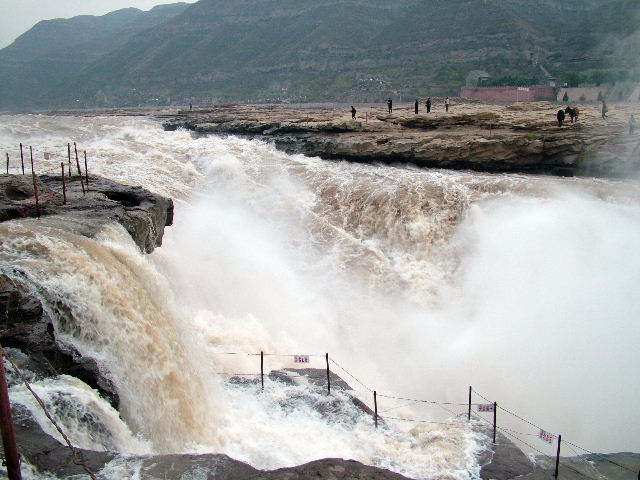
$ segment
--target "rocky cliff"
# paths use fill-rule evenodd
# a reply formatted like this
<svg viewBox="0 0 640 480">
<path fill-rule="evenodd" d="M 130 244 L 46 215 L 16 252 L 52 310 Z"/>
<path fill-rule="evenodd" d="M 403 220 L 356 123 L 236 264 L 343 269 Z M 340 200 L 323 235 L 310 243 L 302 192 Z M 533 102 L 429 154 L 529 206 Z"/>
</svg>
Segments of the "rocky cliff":
<svg viewBox="0 0 640 480">
<path fill-rule="evenodd" d="M 556 114 L 560 106 L 549 102 L 523 103 L 510 106 L 490 105 L 456 99 L 449 112 L 444 111 L 441 98 L 434 99 L 433 111 L 427 115 L 423 104 L 419 105 L 419 114 L 414 114 L 414 104 L 398 106 L 391 114 L 379 106 L 358 106 L 357 119 L 351 119 L 348 106 L 340 110 L 333 108 L 297 108 L 282 106 L 227 105 L 182 113 L 165 121 L 165 129 L 184 127 L 199 133 L 232 134 L 248 135 L 274 142 L 277 147 L 291 153 L 300 153 L 330 159 L 370 162 L 408 163 L 431 168 L 467 169 L 490 172 L 513 172 L 546 173 L 569 176 L 590 175 L 619 177 L 635 174 L 640 167 L 640 138 L 628 134 L 627 123 L 630 113 L 638 113 L 638 107 L 630 105 L 618 105 L 606 121 L 602 120 L 596 106 L 583 105 L 578 120 L 572 124 L 568 118 L 562 127 L 558 126 Z"/>
</svg>

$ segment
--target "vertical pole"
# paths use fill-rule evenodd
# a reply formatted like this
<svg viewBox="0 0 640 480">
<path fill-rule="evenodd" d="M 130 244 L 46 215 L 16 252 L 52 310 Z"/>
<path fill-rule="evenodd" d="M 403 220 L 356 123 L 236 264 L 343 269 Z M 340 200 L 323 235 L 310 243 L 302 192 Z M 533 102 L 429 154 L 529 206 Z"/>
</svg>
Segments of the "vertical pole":
<svg viewBox="0 0 640 480">
<path fill-rule="evenodd" d="M 468 421 L 470 421 L 471 417 L 471 413 L 472 395 L 472 386 L 469 386 L 468 401 Z"/>
<path fill-rule="evenodd" d="M 21 480 L 19 453 L 16 442 L 14 426 L 12 418 L 4 362 L 4 351 L 0 345 L 0 420 L 5 459 L 9 480 Z"/>
<path fill-rule="evenodd" d="M 22 173 L 24 176 L 25 172 L 24 166 L 23 149 L 23 145 L 24 144 L 20 143 L 20 153 L 21 159 Z"/>
<path fill-rule="evenodd" d="M 9 155 L 10 154 L 6 153 L 6 170 L 7 176 L 9 173 Z"/>
<path fill-rule="evenodd" d="M 330 382 L 330 377 L 329 360 L 329 356 L 327 352 L 326 355 L 326 363 L 327 383 L 327 393 L 329 396 L 331 387 Z"/>
<path fill-rule="evenodd" d="M 80 165 L 77 148 L 76 142 L 74 142 L 75 157 L 78 174 L 80 181 L 83 194 L 86 194 L 83 177 Z"/>
<path fill-rule="evenodd" d="M 263 392 L 264 390 L 264 354 L 262 350 L 261 352 L 261 386 Z"/>
<path fill-rule="evenodd" d="M 84 158 L 85 174 L 85 178 L 86 188 L 88 192 L 89 190 L 89 177 L 88 166 L 86 150 L 84 152 Z"/>
<path fill-rule="evenodd" d="M 559 463 L 560 459 L 561 443 L 561 435 L 558 435 L 557 446 L 557 452 L 555 470 L 554 476 L 557 480 L 559 473 Z"/>
<path fill-rule="evenodd" d="M 39 195 L 38 194 L 37 181 L 34 169 L 33 153 L 32 146 L 30 146 L 30 156 L 32 172 L 32 176 L 36 206 L 36 212 L 38 217 L 40 217 Z"/>
<path fill-rule="evenodd" d="M 71 180 L 72 173 L 71 168 L 71 156 L 70 143 L 68 143 L 68 172 L 69 180 Z"/>
<path fill-rule="evenodd" d="M 63 205 L 67 203 L 66 198 L 66 184 L 65 173 L 64 164 L 62 161 L 61 163 L 62 178 L 63 194 Z"/>
<path fill-rule="evenodd" d="M 495 445 L 496 441 L 497 419 L 497 402 L 494 402 L 493 417 L 494 417 L 493 422 L 493 442 Z"/>
<path fill-rule="evenodd" d="M 378 426 L 378 417 L 377 398 L 377 393 L 378 392 L 374 391 L 374 419 L 375 427 L 377 430 Z"/>
</svg>

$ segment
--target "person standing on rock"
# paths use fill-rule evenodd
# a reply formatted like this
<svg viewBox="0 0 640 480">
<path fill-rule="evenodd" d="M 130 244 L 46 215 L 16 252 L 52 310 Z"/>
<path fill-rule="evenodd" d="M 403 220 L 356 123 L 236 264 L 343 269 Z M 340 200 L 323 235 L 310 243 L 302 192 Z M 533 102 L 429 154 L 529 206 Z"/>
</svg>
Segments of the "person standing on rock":
<svg viewBox="0 0 640 480">
<path fill-rule="evenodd" d="M 444 101 L 445 107 L 445 111 L 448 112 L 449 110 L 449 97 L 447 96 Z"/>
<path fill-rule="evenodd" d="M 430 113 L 431 109 L 431 99 L 432 98 L 428 97 L 426 103 L 425 102 L 426 112 L 429 113 Z"/>
<path fill-rule="evenodd" d="M 565 118 L 565 113 L 563 109 L 560 109 L 557 113 L 557 119 L 559 127 L 562 127 L 562 124 Z"/>
<path fill-rule="evenodd" d="M 604 100 L 602 100 L 602 104 L 601 113 L 602 119 L 605 119 L 605 121 L 607 117 L 606 115 L 608 111 L 608 109 Z"/>
<path fill-rule="evenodd" d="M 414 105 L 415 114 L 418 114 L 419 103 L 418 99 L 416 99 Z"/>
<path fill-rule="evenodd" d="M 352 107 L 351 105 L 351 111 L 352 119 L 356 120 L 356 110 L 353 105 Z"/>
<path fill-rule="evenodd" d="M 389 114 L 393 113 L 392 112 L 392 100 L 390 97 L 387 101 L 388 111 Z"/>
</svg>

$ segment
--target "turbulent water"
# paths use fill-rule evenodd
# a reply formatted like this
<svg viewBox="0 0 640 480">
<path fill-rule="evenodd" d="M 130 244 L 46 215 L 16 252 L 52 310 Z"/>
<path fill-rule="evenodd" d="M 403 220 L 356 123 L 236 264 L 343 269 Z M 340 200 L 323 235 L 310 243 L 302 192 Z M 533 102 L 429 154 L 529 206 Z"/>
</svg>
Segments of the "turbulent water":
<svg viewBox="0 0 640 480">
<path fill-rule="evenodd" d="M 553 454 L 556 448 L 537 439 L 540 427 L 569 441 L 564 454 L 592 451 L 640 451 L 640 431 L 630 428 L 640 388 L 636 352 L 640 336 L 640 183 L 632 180 L 565 179 L 522 175 L 495 175 L 337 162 L 284 154 L 265 142 L 228 137 L 193 137 L 186 131 L 166 132 L 150 118 L 7 116 L 0 123 L 0 147 L 11 154 L 13 172 L 18 174 L 17 144 L 33 145 L 38 173 L 57 173 L 69 140 L 88 153 L 91 172 L 169 196 L 176 201 L 175 225 L 166 229 L 163 246 L 147 257 L 141 254 L 120 226 L 109 226 L 95 241 L 59 231 L 45 220 L 0 224 L 0 267 L 5 274 L 20 271 L 45 302 L 62 340 L 95 359 L 117 388 L 121 401 L 120 415 L 78 379 L 63 377 L 34 383 L 78 446 L 131 453 L 222 452 L 260 468 L 289 466 L 324 457 L 352 458 L 419 478 L 476 478 L 479 472 L 478 458 L 489 440 L 464 422 L 469 384 L 478 392 L 473 403 L 499 402 L 499 425 L 528 451 Z M 385 428 L 373 429 L 371 416 L 346 408 L 321 416 L 328 396 L 304 384 L 289 386 L 268 379 L 263 394 L 255 383 L 228 383 L 233 373 L 252 378 L 260 371 L 260 351 L 266 352 L 265 369 L 294 368 L 293 354 L 310 354 L 310 367 L 323 368 L 327 351 L 334 371 L 346 379 L 369 406 L 376 389 Z M 14 386 L 11 399 L 29 407 L 47 432 L 55 433 L 23 387 Z"/>
</svg>

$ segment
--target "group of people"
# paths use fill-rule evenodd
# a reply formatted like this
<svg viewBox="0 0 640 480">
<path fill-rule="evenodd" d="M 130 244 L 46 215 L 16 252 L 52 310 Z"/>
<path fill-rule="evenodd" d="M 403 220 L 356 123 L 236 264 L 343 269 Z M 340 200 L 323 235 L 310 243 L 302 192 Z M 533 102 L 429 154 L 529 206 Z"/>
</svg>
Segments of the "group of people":
<svg viewBox="0 0 640 480">
<path fill-rule="evenodd" d="M 565 110 L 561 109 L 557 112 L 557 119 L 559 127 L 561 127 L 567 114 L 570 118 L 571 123 L 577 122 L 578 117 L 580 112 L 578 107 L 574 107 L 566 106 Z"/>
<path fill-rule="evenodd" d="M 432 105 L 431 97 L 428 97 L 425 102 L 425 108 L 427 113 L 430 113 Z M 390 98 L 386 101 L 389 114 L 393 113 L 393 100 Z M 449 111 L 450 101 L 448 96 L 444 98 L 444 103 L 445 111 L 447 112 Z M 419 102 L 417 98 L 414 103 L 414 110 L 415 114 L 419 114 Z M 357 110 L 351 105 L 351 113 L 352 119 L 356 119 Z"/>
<path fill-rule="evenodd" d="M 564 110 L 562 109 L 558 110 L 557 115 L 556 115 L 559 127 L 562 127 L 563 123 L 565 119 L 566 115 L 569 115 L 571 122 L 577 121 L 579 114 L 580 110 L 576 107 L 573 108 L 568 105 Z M 629 135 L 634 135 L 637 126 L 635 117 L 632 113 L 629 118 L 628 127 L 629 125 Z M 601 116 L 603 120 L 607 119 L 608 108 L 605 101 L 603 99 L 601 109 Z"/>
</svg>

